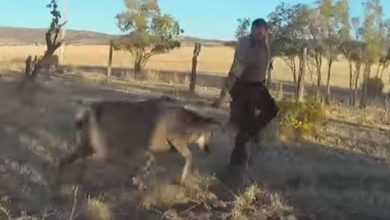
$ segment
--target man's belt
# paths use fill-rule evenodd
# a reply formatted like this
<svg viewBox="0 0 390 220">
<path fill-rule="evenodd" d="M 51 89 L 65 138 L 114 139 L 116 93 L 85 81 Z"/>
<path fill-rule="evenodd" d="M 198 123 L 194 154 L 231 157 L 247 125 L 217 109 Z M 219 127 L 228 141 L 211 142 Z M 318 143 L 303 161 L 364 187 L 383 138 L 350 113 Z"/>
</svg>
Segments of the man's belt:
<svg viewBox="0 0 390 220">
<path fill-rule="evenodd" d="M 237 80 L 235 84 L 236 86 L 253 87 L 264 87 L 266 82 L 264 81 L 266 80 L 258 82 L 248 81 L 238 80 L 238 82 Z"/>
</svg>

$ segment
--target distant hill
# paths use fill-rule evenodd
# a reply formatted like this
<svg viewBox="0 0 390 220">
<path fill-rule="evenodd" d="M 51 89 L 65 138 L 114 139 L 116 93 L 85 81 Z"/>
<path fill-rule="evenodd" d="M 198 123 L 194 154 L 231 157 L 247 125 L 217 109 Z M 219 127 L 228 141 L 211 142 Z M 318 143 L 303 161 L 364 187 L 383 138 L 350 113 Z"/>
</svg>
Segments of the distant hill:
<svg viewBox="0 0 390 220">
<path fill-rule="evenodd" d="M 40 45 L 45 44 L 44 36 L 47 29 L 22 28 L 8 27 L 0 27 L 0 45 Z M 109 41 L 118 37 L 119 36 L 89 31 L 68 30 L 66 34 L 67 44 L 78 45 L 91 45 L 108 44 Z M 183 36 L 182 41 L 186 44 L 191 44 L 199 41 L 206 45 L 219 45 L 223 44 L 223 41 L 215 40 L 207 40 L 198 38 Z"/>
<path fill-rule="evenodd" d="M 0 27 L 0 44 L 7 45 L 22 45 L 41 44 L 45 44 L 45 40 L 44 38 L 46 30 L 44 29 L 21 28 L 7 27 Z M 69 44 L 107 44 L 111 38 L 115 37 L 110 35 L 95 32 L 85 31 L 81 31 L 69 30 L 66 37 Z"/>
</svg>

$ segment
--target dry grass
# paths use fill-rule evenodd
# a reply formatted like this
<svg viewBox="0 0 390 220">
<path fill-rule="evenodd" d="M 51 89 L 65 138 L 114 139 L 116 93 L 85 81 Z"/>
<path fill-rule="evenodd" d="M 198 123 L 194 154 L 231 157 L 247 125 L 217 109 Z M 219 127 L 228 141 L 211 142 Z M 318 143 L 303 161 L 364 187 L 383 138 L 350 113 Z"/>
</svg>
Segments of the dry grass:
<svg viewBox="0 0 390 220">
<path fill-rule="evenodd" d="M 204 47 L 199 57 L 198 71 L 213 74 L 219 74 L 226 75 L 230 68 L 234 52 L 233 48 L 222 46 L 214 46 L 212 47 Z M 108 57 L 108 46 L 101 45 L 75 46 L 71 45 L 66 47 L 65 58 L 65 64 L 73 66 L 79 66 L 83 65 L 90 66 L 106 66 Z M 193 47 L 189 46 L 184 46 L 179 49 L 174 50 L 166 54 L 162 54 L 154 56 L 147 65 L 147 68 L 156 71 L 189 72 L 191 67 L 193 51 Z M 42 55 L 45 49 L 43 46 L 2 46 L 0 49 L 0 69 L 6 70 L 21 71 L 24 67 L 24 61 L 28 55 Z M 333 72 L 331 79 L 331 85 L 344 88 L 348 88 L 349 72 L 347 61 L 342 60 L 334 63 Z M 292 76 L 288 67 L 282 59 L 275 59 L 274 68 L 273 79 L 292 82 Z M 116 51 L 114 54 L 113 66 L 118 67 L 132 67 L 132 59 L 130 54 L 124 51 Z M 306 81 L 314 84 L 316 80 L 315 74 L 309 72 Z M 385 74 L 384 79 L 386 87 L 384 88 L 389 89 L 388 74 Z M 325 80 L 326 65 L 324 65 L 323 69 L 324 77 Z M 376 70 L 376 66 L 373 66 L 373 75 Z"/>
<path fill-rule="evenodd" d="M 0 202 L 0 219 L 9 220 L 13 219 L 12 218 L 8 209 L 7 211 L 7 207 L 6 209 Z M 1 203 L 1 199 L 0 201 Z"/>
<path fill-rule="evenodd" d="M 244 190 L 241 194 L 236 197 L 233 208 L 231 212 L 231 216 L 233 220 L 244 220 L 257 219 L 261 220 L 274 219 L 295 219 L 293 212 L 293 208 L 287 204 L 287 202 L 283 199 L 282 195 L 276 192 L 272 193 L 268 191 L 257 185 L 251 185 Z"/>
<path fill-rule="evenodd" d="M 326 108 L 328 118 L 341 121 L 337 122 L 330 121 L 324 127 L 323 136 L 296 143 L 285 143 L 273 139 L 264 139 L 263 149 L 257 156 L 249 169 L 253 178 L 258 184 L 243 190 L 231 187 L 228 179 L 223 179 L 219 173 L 227 166 L 229 154 L 232 149 L 232 139 L 223 133 L 216 135 L 211 154 L 206 156 L 194 152 L 194 165 L 202 171 L 196 174 L 184 185 L 167 184 L 167 180 L 180 171 L 182 159 L 168 156 L 166 161 L 153 180 L 148 182 L 151 186 L 146 192 L 139 192 L 128 186 L 111 188 L 111 179 L 91 172 L 88 179 L 97 181 L 98 190 L 90 193 L 80 190 L 80 201 L 76 203 L 75 216 L 87 216 L 89 212 L 99 215 L 93 219 L 118 219 L 155 219 L 210 219 L 233 219 L 256 219 L 252 216 L 263 214 L 271 219 L 293 219 L 301 213 L 315 216 L 307 219 L 387 219 L 389 203 L 389 187 L 388 164 L 377 162 L 378 158 L 389 160 L 390 156 L 388 135 L 389 125 L 383 121 L 383 111 L 371 109 L 365 111 L 337 106 Z M 146 98 L 150 95 L 163 94 L 167 85 L 158 83 L 130 82 L 120 82 L 116 79 L 102 89 L 99 75 L 81 73 L 91 79 L 84 82 L 74 75 L 56 76 L 44 83 L 38 82 L 43 86 L 38 91 L 28 90 L 30 102 L 23 102 L 15 91 L 16 84 L 11 81 L 0 81 L 0 113 L 2 120 L 0 128 L 0 145 L 9 147 L 0 147 L 0 195 L 9 196 L 15 202 L 3 206 L 8 208 L 13 216 L 18 216 L 25 209 L 34 216 L 40 217 L 48 205 L 53 205 L 58 219 L 68 219 L 74 203 L 74 190 L 69 187 L 62 195 L 66 204 L 58 204 L 45 198 L 50 195 L 42 181 L 36 181 L 31 168 L 38 167 L 39 161 L 49 162 L 49 168 L 55 159 L 71 150 L 73 137 L 73 127 L 72 120 L 75 108 L 73 100 L 81 97 L 87 99 L 123 99 L 136 100 Z M 240 175 L 229 169 L 227 176 L 234 180 L 241 179 Z M 75 184 L 71 175 L 65 175 L 65 186 Z M 199 110 L 211 113 L 216 111 L 203 106 L 196 106 Z M 155 218 L 144 218 L 135 215 L 146 212 Z M 237 193 L 236 197 L 225 198 L 219 191 L 229 195 Z M 153 211 L 138 208 L 140 196 L 144 208 Z M 184 103 L 192 103 L 187 97 L 181 97 Z M 207 94 L 216 96 L 217 91 L 208 91 Z M 134 88 L 141 85 L 151 90 Z M 226 117 L 225 111 L 221 110 L 222 117 Z M 213 173 L 221 180 L 216 182 Z M 272 129 L 265 134 L 269 138 Z M 95 199 L 85 200 L 90 195 Z M 233 193 L 227 192 L 226 185 Z M 47 170 L 49 175 L 55 171 Z M 79 167 L 75 165 L 73 172 Z"/>
<path fill-rule="evenodd" d="M 97 199 L 89 199 L 87 203 L 87 207 L 85 212 L 85 216 L 87 219 L 94 220 L 109 220 L 113 219 L 110 209 L 110 207 L 105 203 Z"/>
<path fill-rule="evenodd" d="M 186 182 L 182 185 L 162 184 L 158 182 L 155 186 L 152 186 L 151 192 L 144 197 L 142 202 L 142 206 L 147 210 L 156 209 L 165 209 L 176 206 L 181 205 L 188 205 L 201 206 L 209 210 L 218 200 L 215 194 L 211 193 L 211 187 L 216 185 L 217 182 L 215 178 L 212 176 L 205 175 L 198 172 L 194 172 L 187 178 Z"/>
</svg>

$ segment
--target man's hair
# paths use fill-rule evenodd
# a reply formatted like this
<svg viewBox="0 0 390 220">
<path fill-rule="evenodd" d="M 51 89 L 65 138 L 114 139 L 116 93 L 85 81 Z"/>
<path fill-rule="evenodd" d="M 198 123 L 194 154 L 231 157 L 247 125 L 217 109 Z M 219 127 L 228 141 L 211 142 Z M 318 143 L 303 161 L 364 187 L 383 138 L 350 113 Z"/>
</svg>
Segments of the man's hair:
<svg viewBox="0 0 390 220">
<path fill-rule="evenodd" d="M 255 19 L 252 23 L 252 29 L 256 27 L 263 27 L 267 29 L 268 29 L 268 25 L 266 21 L 262 18 L 257 18 L 259 19 Z"/>
</svg>

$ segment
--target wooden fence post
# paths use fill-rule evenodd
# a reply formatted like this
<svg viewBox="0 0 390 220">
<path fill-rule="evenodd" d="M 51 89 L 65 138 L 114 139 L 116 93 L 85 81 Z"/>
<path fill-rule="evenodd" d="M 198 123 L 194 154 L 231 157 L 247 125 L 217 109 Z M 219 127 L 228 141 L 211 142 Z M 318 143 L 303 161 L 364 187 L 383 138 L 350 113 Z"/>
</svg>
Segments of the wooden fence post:
<svg viewBox="0 0 390 220">
<path fill-rule="evenodd" d="M 307 52 L 307 48 L 303 48 L 303 49 L 300 60 L 300 70 L 299 75 L 297 88 L 296 95 L 297 102 L 303 102 L 304 100 L 304 90 L 305 78 L 306 68 Z"/>
<path fill-rule="evenodd" d="M 110 79 L 112 72 L 112 66 L 113 50 L 113 40 L 110 41 L 109 50 L 109 55 L 108 62 L 107 73 L 106 78 L 107 76 L 106 81 L 109 82 L 110 80 Z"/>
<path fill-rule="evenodd" d="M 31 76 L 33 65 L 32 67 L 33 60 L 31 55 L 29 55 L 26 60 L 25 63 L 25 74 L 26 78 L 30 77 Z"/>
<path fill-rule="evenodd" d="M 201 44 L 200 42 L 196 42 L 195 44 L 194 53 L 192 61 L 192 69 L 190 83 L 190 94 L 194 94 L 195 92 L 196 81 L 197 67 L 197 61 L 199 54 L 201 50 Z"/>
</svg>

